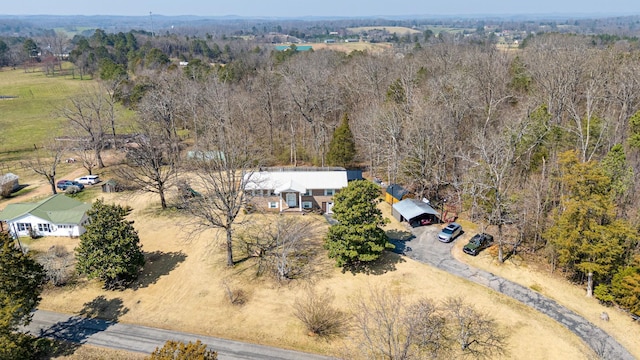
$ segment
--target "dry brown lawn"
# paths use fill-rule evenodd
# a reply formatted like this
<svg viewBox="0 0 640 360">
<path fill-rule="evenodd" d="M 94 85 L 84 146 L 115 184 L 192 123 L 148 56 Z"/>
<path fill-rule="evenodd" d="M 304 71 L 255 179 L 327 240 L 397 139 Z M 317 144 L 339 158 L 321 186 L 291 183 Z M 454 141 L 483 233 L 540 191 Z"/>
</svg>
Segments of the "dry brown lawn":
<svg viewBox="0 0 640 360">
<path fill-rule="evenodd" d="M 347 30 L 353 33 L 358 34 L 364 32 L 376 30 L 384 30 L 390 33 L 395 33 L 399 35 L 404 35 L 408 34 L 410 35 L 414 34 L 421 33 L 421 31 L 414 29 L 406 27 L 396 26 L 369 26 L 367 27 L 360 27 L 348 28 Z"/>
<path fill-rule="evenodd" d="M 176 330 L 332 355 L 337 355 L 344 346 L 345 339 L 326 341 L 308 336 L 303 325 L 293 316 L 292 305 L 309 285 L 321 290 L 330 289 L 335 295 L 335 305 L 348 310 L 352 299 L 366 293 L 372 288 L 385 288 L 400 293 L 408 300 L 424 296 L 439 300 L 452 296 L 459 296 L 495 317 L 509 335 L 509 358 L 546 359 L 550 358 L 583 359 L 592 355 L 584 343 L 562 326 L 543 315 L 517 302 L 488 289 L 392 253 L 386 254 L 375 275 L 345 273 L 331 266 L 326 266 L 309 281 L 301 280 L 281 285 L 267 277 L 256 277 L 250 260 L 230 269 L 225 266 L 225 254 L 221 241 L 224 235 L 214 229 L 192 236 L 189 219 L 174 211 L 158 212 L 159 200 L 152 194 L 100 194 L 106 201 L 130 205 L 134 210 L 130 217 L 139 233 L 143 248 L 149 260 L 139 280 L 132 288 L 121 291 L 104 291 L 98 282 L 80 280 L 75 285 L 60 289 L 46 289 L 39 308 L 67 313 L 78 313 L 86 303 L 103 296 L 106 300 L 121 303 L 124 311 L 117 321 Z M 602 327 L 619 338 L 622 343 L 637 354 L 631 345 L 633 336 L 620 328 L 622 317 L 609 311 L 612 321 Z M 59 238 L 43 238 L 30 243 L 31 249 L 43 251 L 56 243 L 71 249 L 77 245 L 79 239 Z M 231 288 L 245 292 L 247 301 L 243 306 L 232 305 L 228 302 L 223 284 L 225 278 Z M 382 203 L 380 208 L 391 221 L 386 228 L 400 231 L 409 231 L 405 226 L 391 218 L 390 205 Z M 560 302 L 576 300 L 576 304 L 587 303 L 584 298 L 565 295 Z M 534 280 L 540 283 L 545 294 L 550 294 L 546 280 Z M 309 220 L 325 224 L 321 216 L 306 216 Z M 84 358 L 88 357 L 79 350 L 71 358 Z M 476 259 L 481 267 L 484 260 L 481 256 Z M 513 275 L 523 270 L 514 266 Z M 600 312 L 593 310 L 592 319 Z M 248 215 L 246 219 L 251 220 L 254 215 Z"/>
<path fill-rule="evenodd" d="M 352 42 L 348 43 L 344 42 L 338 42 L 336 43 L 307 43 L 303 44 L 312 46 L 315 51 L 326 49 L 344 52 L 349 53 L 353 51 L 366 51 L 376 53 L 382 52 L 392 48 L 392 45 L 388 43 L 379 43 L 357 42 Z"/>
<path fill-rule="evenodd" d="M 83 345 L 74 350 L 72 355 L 54 357 L 58 360 L 76 360 L 78 359 L 85 360 L 142 360 L 148 357 L 148 354 L 130 352 L 121 350 L 110 349 L 87 345 Z"/>
</svg>

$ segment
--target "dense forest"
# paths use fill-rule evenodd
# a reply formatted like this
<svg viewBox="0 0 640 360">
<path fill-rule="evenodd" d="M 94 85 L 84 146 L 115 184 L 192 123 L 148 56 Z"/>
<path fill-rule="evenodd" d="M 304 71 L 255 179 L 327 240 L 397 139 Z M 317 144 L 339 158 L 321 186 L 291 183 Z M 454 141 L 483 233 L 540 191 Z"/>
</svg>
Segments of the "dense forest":
<svg viewBox="0 0 640 360">
<path fill-rule="evenodd" d="M 470 219 L 496 235 L 499 262 L 517 253 L 565 275 L 571 281 L 586 285 L 588 295 L 622 307 L 640 317 L 639 177 L 640 167 L 640 49 L 635 38 L 551 32 L 530 34 L 515 48 L 498 48 L 492 36 L 423 32 L 405 39 L 399 38 L 386 51 L 296 51 L 296 46 L 277 52 L 270 44 L 242 37 L 157 35 L 144 31 L 113 33 L 97 30 L 89 36 L 77 35 L 66 44 L 55 32 L 41 42 L 27 37 L 11 45 L 0 41 L 0 57 L 5 65 L 46 62 L 46 48 L 53 60 L 69 48 L 68 60 L 72 62 L 77 75 L 99 78 L 104 92 L 139 114 L 141 128 L 157 142 L 168 141 L 165 149 L 221 150 L 209 135 L 214 128 L 232 136 L 235 149 L 262 166 L 338 165 L 328 149 L 335 131 L 345 118 L 357 144 L 355 158 L 348 166 L 362 168 L 368 177 L 405 186 L 414 195 L 465 213 Z"/>
</svg>

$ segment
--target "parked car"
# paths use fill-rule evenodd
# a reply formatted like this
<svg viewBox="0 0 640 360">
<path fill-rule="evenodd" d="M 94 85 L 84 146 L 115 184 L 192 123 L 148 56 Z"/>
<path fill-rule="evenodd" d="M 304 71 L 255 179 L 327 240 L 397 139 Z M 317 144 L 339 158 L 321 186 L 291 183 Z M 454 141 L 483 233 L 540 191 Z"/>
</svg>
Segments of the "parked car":
<svg viewBox="0 0 640 360">
<path fill-rule="evenodd" d="M 78 182 L 85 185 L 93 185 L 101 181 L 98 175 L 87 175 L 75 179 L 74 181 Z"/>
<path fill-rule="evenodd" d="M 460 224 L 456 223 L 451 223 L 442 229 L 438 235 L 438 239 L 439 241 L 447 243 L 452 241 L 462 233 L 462 228 Z"/>
<path fill-rule="evenodd" d="M 463 248 L 463 252 L 467 253 L 467 254 L 475 256 L 482 250 L 491 246 L 493 242 L 493 236 L 489 234 L 484 233 L 480 233 L 473 236 L 467 244 Z"/>
<path fill-rule="evenodd" d="M 56 183 L 57 188 L 63 191 L 66 191 L 68 187 L 74 186 L 78 187 L 80 190 L 84 189 L 84 185 L 83 184 L 76 181 L 68 180 L 61 180 Z"/>
</svg>

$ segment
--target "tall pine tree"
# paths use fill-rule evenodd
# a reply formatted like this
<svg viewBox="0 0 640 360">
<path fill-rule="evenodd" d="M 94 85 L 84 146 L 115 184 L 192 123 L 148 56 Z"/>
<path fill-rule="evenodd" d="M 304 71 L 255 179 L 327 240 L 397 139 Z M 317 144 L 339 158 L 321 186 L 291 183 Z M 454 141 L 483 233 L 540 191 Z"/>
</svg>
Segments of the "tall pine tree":
<svg viewBox="0 0 640 360">
<path fill-rule="evenodd" d="M 385 248 L 394 248 L 390 244 L 384 231 L 381 226 L 386 222 L 376 204 L 380 201 L 380 191 L 378 186 L 366 180 L 351 181 L 348 186 L 335 195 L 334 218 L 339 222 L 330 227 L 326 239 L 325 247 L 329 250 L 329 257 L 336 259 L 337 266 L 356 266 L 378 259 Z"/>
<path fill-rule="evenodd" d="M 595 162 L 580 163 L 575 152 L 571 151 L 561 154 L 562 185 L 567 189 L 567 194 L 561 198 L 562 210 L 555 214 L 555 223 L 546 231 L 545 236 L 553 247 L 559 264 L 571 275 L 587 276 L 587 296 L 592 296 L 594 284 L 609 279 L 624 258 L 625 245 L 635 236 L 632 226 L 625 221 L 616 218 L 616 209 L 612 199 L 611 180 Z"/>
<path fill-rule="evenodd" d="M 353 135 L 350 129 L 348 116 L 346 113 L 342 119 L 341 125 L 334 131 L 333 137 L 330 143 L 327 155 L 327 161 L 329 165 L 334 166 L 349 167 L 352 163 L 356 154 L 355 141 Z"/>
</svg>

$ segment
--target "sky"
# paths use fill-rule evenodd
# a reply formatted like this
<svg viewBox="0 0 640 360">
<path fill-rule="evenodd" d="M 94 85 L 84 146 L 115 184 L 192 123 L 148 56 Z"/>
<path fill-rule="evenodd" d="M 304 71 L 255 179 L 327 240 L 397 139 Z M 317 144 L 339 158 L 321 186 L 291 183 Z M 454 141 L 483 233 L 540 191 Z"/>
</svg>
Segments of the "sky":
<svg viewBox="0 0 640 360">
<path fill-rule="evenodd" d="M 181 0 L 55 0 L 0 0 L 0 14 L 5 15 L 113 15 L 146 16 L 150 13 L 160 15 L 186 15 L 217 16 L 236 15 L 241 16 L 288 17 L 311 16 L 340 16 L 349 17 L 387 15 L 393 16 L 406 15 L 503 15 L 573 14 L 614 15 L 640 15 L 640 0 L 634 0 L 404 0 Z"/>
</svg>

